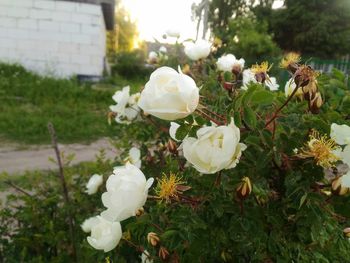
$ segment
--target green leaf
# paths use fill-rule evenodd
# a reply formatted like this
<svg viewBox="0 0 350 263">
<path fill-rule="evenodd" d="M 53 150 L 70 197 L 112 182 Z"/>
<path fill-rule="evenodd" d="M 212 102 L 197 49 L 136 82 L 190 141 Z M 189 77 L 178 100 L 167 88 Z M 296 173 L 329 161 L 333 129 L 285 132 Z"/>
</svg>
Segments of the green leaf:
<svg viewBox="0 0 350 263">
<path fill-rule="evenodd" d="M 308 193 L 306 193 L 301 197 L 299 205 L 299 209 L 302 207 L 305 202 L 308 195 Z"/>
<path fill-rule="evenodd" d="M 227 81 L 231 81 L 232 79 L 232 73 L 230 72 L 225 72 L 224 75 L 224 80 Z"/>
<path fill-rule="evenodd" d="M 234 122 L 237 127 L 241 127 L 242 126 L 242 122 L 240 113 L 239 111 L 235 111 L 234 114 Z"/>
<path fill-rule="evenodd" d="M 185 125 L 181 125 L 176 131 L 175 137 L 179 140 L 183 140 L 187 135 L 190 131 L 191 127 L 190 125 L 183 124 Z"/>
<path fill-rule="evenodd" d="M 251 128 L 255 128 L 257 124 L 257 121 L 255 113 L 250 107 L 245 107 L 244 110 L 243 115 L 243 119 L 247 125 Z"/>
<path fill-rule="evenodd" d="M 263 105 L 267 105 L 271 104 L 274 98 L 272 92 L 265 90 L 260 90 L 262 91 L 257 91 L 253 94 L 251 98 L 251 102 L 256 104 Z"/>
</svg>

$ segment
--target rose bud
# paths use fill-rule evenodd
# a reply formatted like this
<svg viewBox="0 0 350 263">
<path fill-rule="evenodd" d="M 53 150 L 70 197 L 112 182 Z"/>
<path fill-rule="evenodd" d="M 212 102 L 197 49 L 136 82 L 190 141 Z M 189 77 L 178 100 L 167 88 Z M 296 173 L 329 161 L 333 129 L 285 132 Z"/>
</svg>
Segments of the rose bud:
<svg viewBox="0 0 350 263">
<path fill-rule="evenodd" d="M 345 237 L 350 238 L 350 227 L 346 228 L 343 230 L 343 232 L 345 236 Z"/>
<path fill-rule="evenodd" d="M 178 153 L 177 149 L 177 145 L 173 140 L 169 139 L 167 144 L 167 148 L 169 152 L 173 154 L 177 154 Z"/>
<path fill-rule="evenodd" d="M 341 177 L 337 177 L 339 178 L 334 179 L 332 183 L 332 192 L 334 195 L 338 195 L 341 196 L 347 194 L 349 192 L 349 188 L 342 186 L 341 181 Z"/>
<path fill-rule="evenodd" d="M 232 91 L 232 90 L 234 86 L 234 84 L 230 82 L 224 82 L 224 86 L 223 84 L 224 89 L 228 91 Z"/>
<path fill-rule="evenodd" d="M 150 244 L 155 247 L 156 246 L 157 246 L 160 240 L 158 236 L 155 232 L 149 232 L 147 236 L 147 239 Z"/>
<path fill-rule="evenodd" d="M 163 260 L 166 260 L 169 255 L 169 254 L 168 250 L 164 247 L 161 246 L 159 250 L 159 255 L 158 253 L 159 257 Z"/>
<path fill-rule="evenodd" d="M 244 177 L 236 190 L 237 197 L 242 200 L 248 197 L 250 194 L 252 190 L 252 187 L 250 179 L 248 177 Z"/>
</svg>

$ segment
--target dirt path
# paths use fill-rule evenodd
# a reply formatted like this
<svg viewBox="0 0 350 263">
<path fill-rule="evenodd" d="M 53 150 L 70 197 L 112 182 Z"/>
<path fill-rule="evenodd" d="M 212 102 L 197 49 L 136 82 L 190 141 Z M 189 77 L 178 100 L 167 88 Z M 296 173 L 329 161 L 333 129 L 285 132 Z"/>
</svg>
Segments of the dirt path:
<svg viewBox="0 0 350 263">
<path fill-rule="evenodd" d="M 18 149 L 18 146 L 12 145 L 7 146 L 0 146 L 0 173 L 5 172 L 10 174 L 21 173 L 28 170 L 40 170 L 57 169 L 57 165 L 49 161 L 49 157 L 55 158 L 55 153 L 51 145 L 36 147 L 30 147 L 27 149 Z M 114 147 L 110 143 L 108 139 L 101 139 L 90 144 L 81 144 L 59 145 L 59 149 L 67 154 L 75 153 L 75 157 L 71 164 L 73 165 L 82 162 L 95 160 L 95 156 L 98 154 L 100 149 L 105 149 L 107 158 L 114 158 L 116 154 Z"/>
</svg>

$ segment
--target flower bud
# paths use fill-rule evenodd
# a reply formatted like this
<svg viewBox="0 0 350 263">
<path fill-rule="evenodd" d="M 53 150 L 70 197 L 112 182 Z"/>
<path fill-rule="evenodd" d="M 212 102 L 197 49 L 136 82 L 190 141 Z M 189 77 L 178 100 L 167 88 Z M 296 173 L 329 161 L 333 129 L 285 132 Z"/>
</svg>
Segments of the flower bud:
<svg viewBox="0 0 350 263">
<path fill-rule="evenodd" d="M 138 217 L 144 214 L 144 208 L 143 207 L 139 208 L 136 212 L 136 216 Z"/>
<path fill-rule="evenodd" d="M 159 254 L 158 252 L 159 258 L 161 258 L 162 260 L 166 260 L 168 258 L 169 254 L 169 252 L 165 247 L 161 246 L 159 250 Z"/>
<path fill-rule="evenodd" d="M 332 192 L 334 195 L 338 195 L 341 196 L 347 194 L 349 192 L 349 188 L 345 187 L 342 186 L 341 181 L 341 177 L 337 177 L 339 178 L 334 179 L 332 183 Z"/>
<path fill-rule="evenodd" d="M 244 177 L 236 190 L 237 197 L 242 200 L 248 197 L 250 194 L 252 190 L 252 187 L 250 179 L 248 177 Z"/>
<path fill-rule="evenodd" d="M 155 247 L 156 246 L 157 246 L 160 240 L 157 234 L 153 232 L 149 232 L 147 236 L 147 239 L 150 244 Z"/>
<path fill-rule="evenodd" d="M 170 153 L 176 154 L 178 153 L 177 146 L 177 145 L 173 140 L 169 139 L 167 144 L 167 148 Z"/>
<path fill-rule="evenodd" d="M 229 82 L 224 82 L 224 86 L 223 84 L 224 89 L 228 91 L 232 91 L 233 87 L 234 87 L 233 83 Z"/>
<path fill-rule="evenodd" d="M 350 227 L 346 228 L 343 230 L 343 232 L 345 236 L 345 237 L 350 238 Z"/>
</svg>

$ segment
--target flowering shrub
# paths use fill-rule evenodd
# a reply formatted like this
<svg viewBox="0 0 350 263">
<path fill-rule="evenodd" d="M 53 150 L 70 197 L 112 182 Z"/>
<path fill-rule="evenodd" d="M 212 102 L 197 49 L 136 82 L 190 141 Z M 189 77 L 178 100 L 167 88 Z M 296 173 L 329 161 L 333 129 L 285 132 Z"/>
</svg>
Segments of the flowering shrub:
<svg viewBox="0 0 350 263">
<path fill-rule="evenodd" d="M 346 262 L 350 259 L 350 212 L 349 208 L 350 196 L 350 92 L 343 74 L 335 69 L 331 75 L 322 75 L 307 65 L 301 64 L 299 55 L 293 53 L 286 56 L 280 66 L 290 73 L 291 79 L 284 86 L 268 73 L 271 66 L 266 62 L 247 67 L 242 59 L 238 59 L 231 53 L 215 60 L 216 46 L 211 47 L 211 55 L 204 52 L 207 47 L 201 44 L 199 53 L 192 44 L 188 62 L 177 70 L 167 67 L 156 68 L 138 95 L 130 95 L 128 87 L 116 93 L 113 98 L 116 104 L 111 107 L 110 121 L 116 120 L 115 125 L 125 125 L 115 145 L 123 152 L 116 157 L 114 172 L 103 170 L 105 184 L 92 196 L 95 205 L 80 223 L 84 232 L 92 232 L 82 244 L 93 246 L 89 253 L 121 262 L 133 262 L 137 260 L 144 262 Z M 134 112 L 130 118 L 129 110 Z"/>
</svg>

